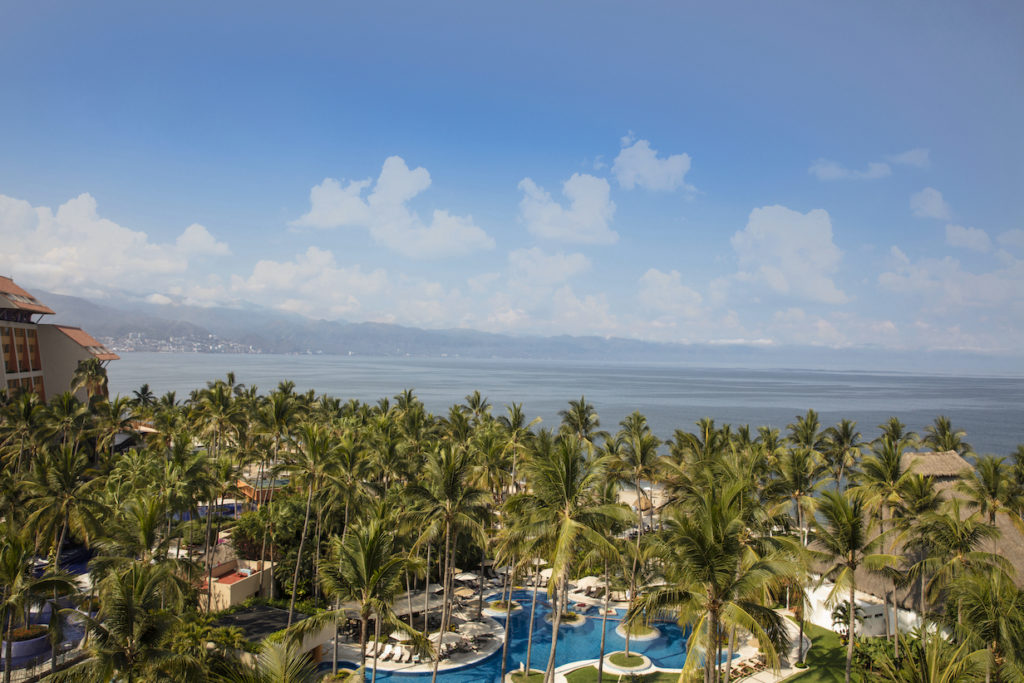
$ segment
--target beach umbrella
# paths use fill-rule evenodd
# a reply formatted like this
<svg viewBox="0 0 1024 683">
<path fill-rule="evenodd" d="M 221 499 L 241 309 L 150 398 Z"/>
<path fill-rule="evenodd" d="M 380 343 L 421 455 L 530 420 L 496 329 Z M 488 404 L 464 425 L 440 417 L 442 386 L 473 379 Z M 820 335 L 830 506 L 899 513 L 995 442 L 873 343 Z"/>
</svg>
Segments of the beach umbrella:
<svg viewBox="0 0 1024 683">
<path fill-rule="evenodd" d="M 481 578 L 477 574 L 470 572 L 463 572 L 454 576 L 454 581 L 465 582 L 470 582 L 477 581 Z"/>
<path fill-rule="evenodd" d="M 457 642 L 461 642 L 462 638 L 460 634 L 448 631 L 443 634 L 435 633 L 429 636 L 430 641 L 435 644 L 440 644 Z"/>
<path fill-rule="evenodd" d="M 443 592 L 444 588 L 445 587 L 441 584 L 436 584 L 432 586 L 430 592 L 434 594 Z"/>
<path fill-rule="evenodd" d="M 510 565 L 506 565 L 496 569 L 495 571 L 500 574 L 506 574 L 512 571 L 513 569 Z"/>
<path fill-rule="evenodd" d="M 390 638 L 391 638 L 399 642 L 406 642 L 411 640 L 412 636 L 405 632 L 396 630 L 390 634 Z"/>
<path fill-rule="evenodd" d="M 606 584 L 603 580 L 595 576 L 585 576 L 575 581 L 575 585 L 579 588 L 586 589 L 594 588 Z"/>
<path fill-rule="evenodd" d="M 487 624 L 477 621 L 469 621 L 459 626 L 459 632 L 464 635 L 470 637 L 475 637 L 486 634 L 492 633 L 492 631 Z"/>
<path fill-rule="evenodd" d="M 473 597 L 476 593 L 472 588 L 466 587 L 460 587 L 454 591 L 455 595 L 462 598 L 466 598 Z"/>
<path fill-rule="evenodd" d="M 540 575 L 544 580 L 550 580 L 553 573 L 553 568 L 549 568 L 541 570 Z"/>
</svg>

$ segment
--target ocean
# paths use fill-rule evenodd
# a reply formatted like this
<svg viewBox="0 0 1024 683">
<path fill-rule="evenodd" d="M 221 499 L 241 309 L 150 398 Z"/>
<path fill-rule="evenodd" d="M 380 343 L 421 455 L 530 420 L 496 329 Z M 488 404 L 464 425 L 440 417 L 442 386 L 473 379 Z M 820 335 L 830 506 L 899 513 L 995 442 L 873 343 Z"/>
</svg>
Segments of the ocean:
<svg viewBox="0 0 1024 683">
<path fill-rule="evenodd" d="M 954 427 L 967 431 L 967 440 L 977 453 L 1008 455 L 1024 442 L 1024 377 L 696 367 L 675 364 L 443 358 L 378 358 L 314 355 L 251 355 L 172 353 L 125 353 L 108 367 L 110 394 L 128 395 L 146 382 L 156 395 L 175 390 L 179 399 L 232 371 L 237 381 L 269 393 L 282 380 L 292 380 L 300 393 L 309 390 L 372 403 L 411 387 L 432 413 L 442 415 L 476 389 L 489 399 L 495 415 L 504 413 L 506 404 L 521 403 L 528 418 L 542 417 L 541 427 L 558 427 L 558 412 L 582 395 L 595 406 L 603 428 L 613 432 L 624 417 L 636 409 L 645 415 L 657 436 L 670 439 L 675 429 L 692 430 L 697 419 L 710 416 L 718 423 L 768 425 L 782 430 L 800 414 L 814 408 L 826 428 L 844 418 L 855 420 L 865 440 L 877 436 L 877 426 L 894 414 L 919 434 L 939 415 L 951 417 Z"/>
</svg>

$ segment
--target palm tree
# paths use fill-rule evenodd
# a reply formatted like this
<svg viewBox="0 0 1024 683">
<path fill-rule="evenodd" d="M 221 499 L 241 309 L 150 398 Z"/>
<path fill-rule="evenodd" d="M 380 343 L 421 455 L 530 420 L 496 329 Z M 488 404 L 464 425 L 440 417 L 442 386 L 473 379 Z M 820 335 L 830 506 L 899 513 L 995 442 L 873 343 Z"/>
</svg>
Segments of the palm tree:
<svg viewBox="0 0 1024 683">
<path fill-rule="evenodd" d="M 97 397 L 106 398 L 108 394 L 108 381 L 106 369 L 101 361 L 95 358 L 91 358 L 79 362 L 72 377 L 70 387 L 72 392 L 76 393 L 81 389 L 86 389 L 87 399 L 91 404 L 93 398 Z"/>
<path fill-rule="evenodd" d="M 953 428 L 950 418 L 946 416 L 937 416 L 932 424 L 925 428 L 925 435 L 921 442 L 926 446 L 937 452 L 953 451 L 964 457 L 974 452 L 970 444 L 965 441 L 966 432 Z"/>
<path fill-rule="evenodd" d="M 886 438 L 874 442 L 872 455 L 864 460 L 858 478 L 861 483 L 853 489 L 854 494 L 864 497 L 866 503 L 877 511 L 875 518 L 884 533 L 888 533 L 893 527 L 892 521 L 893 513 L 901 507 L 903 493 L 909 473 L 903 466 L 902 444 Z M 890 635 L 890 626 L 889 607 L 891 594 L 894 607 L 895 636 L 898 632 L 899 619 L 895 593 L 897 577 L 896 573 L 890 572 L 893 585 L 891 591 L 887 590 L 884 597 L 884 619 L 887 639 Z M 894 553 L 894 539 L 886 550 L 890 553 Z M 899 643 L 898 638 L 895 643 L 897 657 Z"/>
<path fill-rule="evenodd" d="M 856 422 L 843 418 L 838 424 L 825 430 L 825 443 L 823 454 L 828 465 L 832 472 L 837 489 L 841 488 L 845 473 L 857 462 L 862 444 L 861 435 L 856 429 Z"/>
<path fill-rule="evenodd" d="M 960 606 L 961 616 L 955 632 L 960 639 L 976 648 L 987 650 L 985 680 L 989 681 L 994 669 L 1000 680 L 1024 681 L 1024 593 L 1018 589 L 1011 577 L 999 572 L 969 572 L 950 585 L 953 598 Z"/>
<path fill-rule="evenodd" d="M 21 392 L 5 406 L 0 421 L 0 446 L 5 466 L 20 474 L 23 465 L 38 448 L 43 441 L 46 421 L 46 409 L 35 392 Z"/>
<path fill-rule="evenodd" d="M 545 683 L 553 681 L 558 631 L 562 614 L 561 604 L 570 572 L 579 550 L 591 547 L 612 547 L 602 531 L 610 525 L 630 514 L 623 506 L 606 503 L 595 498 L 594 492 L 605 476 L 605 463 L 584 457 L 584 441 L 574 434 L 562 433 L 554 442 L 551 448 L 536 448 L 525 466 L 531 489 L 509 499 L 509 511 L 525 520 L 519 532 L 523 538 L 534 538 L 540 547 L 547 551 L 552 573 L 549 583 L 549 595 L 557 595 L 558 599 L 553 599 L 552 643 L 545 675 Z M 547 436 L 542 442 L 551 443 Z"/>
<path fill-rule="evenodd" d="M 737 627 L 748 630 L 758 638 L 773 667 L 778 668 L 778 651 L 789 646 L 784 621 L 767 603 L 769 589 L 795 577 L 798 568 L 787 551 L 767 547 L 763 553 L 751 555 L 746 540 L 750 515 L 745 509 L 745 487 L 737 482 L 727 482 L 708 492 L 705 498 L 692 500 L 686 507 L 674 505 L 662 519 L 663 531 L 654 540 L 655 552 L 662 562 L 665 585 L 652 588 L 633 605 L 627 616 L 627 623 L 660 610 L 674 610 L 681 623 L 693 624 L 683 673 L 692 673 L 703 658 L 705 683 L 717 683 L 723 644 L 722 633 Z"/>
<path fill-rule="evenodd" d="M 322 677 L 310 652 L 303 653 L 295 643 L 282 641 L 273 641 L 268 639 L 261 642 L 259 655 L 250 666 L 237 661 L 223 667 L 223 671 L 215 672 L 210 679 L 220 683 L 317 683 Z"/>
<path fill-rule="evenodd" d="M 406 555 L 395 547 L 395 535 L 390 529 L 394 523 L 388 520 L 377 518 L 358 526 L 349 533 L 344 542 L 336 535 L 330 541 L 331 561 L 321 569 L 320 578 L 327 594 L 339 600 L 352 600 L 356 601 L 360 624 L 360 671 L 365 670 L 369 619 L 373 617 L 375 624 L 375 635 L 378 639 L 382 633 L 382 626 L 402 631 L 414 639 L 419 638 L 419 634 L 395 616 L 392 605 L 401 588 L 402 578 L 407 562 Z M 317 631 L 346 617 L 344 609 L 337 609 L 312 616 L 295 625 L 291 633 L 296 637 Z M 415 640 L 420 647 L 424 647 L 424 640 Z M 375 680 L 377 667 L 375 654 L 374 675 Z"/>
<path fill-rule="evenodd" d="M 572 434 L 585 443 L 591 450 L 597 440 L 606 437 L 608 433 L 600 429 L 600 419 L 593 405 L 586 401 L 584 395 L 578 401 L 570 400 L 568 409 L 558 411 L 561 419 L 561 431 Z"/>
<path fill-rule="evenodd" d="M 885 652 L 878 661 L 879 673 L 885 680 L 901 683 L 961 683 L 981 680 L 987 658 L 985 649 L 973 650 L 964 642 L 957 644 L 950 641 L 930 623 L 906 636 L 899 636 L 904 641 L 903 656 L 898 658 Z"/>
<path fill-rule="evenodd" d="M 73 532 L 88 540 L 90 534 L 97 526 L 97 518 L 101 511 L 99 502 L 94 496 L 94 492 L 101 480 L 93 477 L 86 454 L 76 451 L 71 444 L 47 451 L 34 462 L 31 476 L 23 482 L 30 513 L 26 520 L 26 526 L 52 540 L 50 546 L 54 565 L 56 568 L 68 531 Z"/>
<path fill-rule="evenodd" d="M 292 584 L 287 626 L 290 627 L 292 623 L 303 550 L 307 536 L 314 491 L 319 490 L 320 485 L 334 469 L 334 462 L 337 445 L 326 430 L 318 424 L 307 422 L 300 427 L 298 436 L 299 448 L 285 468 L 296 478 L 298 483 L 304 482 L 307 492 L 304 521 L 299 544 Z"/>
<path fill-rule="evenodd" d="M 47 598 L 57 592 L 71 592 L 76 586 L 66 575 L 53 571 L 39 578 L 34 575 L 33 568 L 34 549 L 25 534 L 18 532 L 8 519 L 6 527 L 0 535 L 0 631 L 6 644 L 4 655 L 4 683 L 10 683 L 12 664 L 12 632 L 15 626 L 27 621 L 27 616 L 31 607 L 43 604 Z"/>
<path fill-rule="evenodd" d="M 1005 464 L 1005 458 L 986 455 L 975 459 L 975 468 L 955 484 L 955 490 L 966 497 L 968 507 L 986 517 L 990 525 L 996 526 L 998 516 L 1005 516 L 1020 532 L 1024 533 L 1024 521 L 1021 517 L 1021 512 L 1024 508 L 1024 497 L 1015 487 L 1010 467 Z M 993 537 L 993 552 L 998 552 L 997 540 Z"/>
<path fill-rule="evenodd" d="M 444 540 L 444 551 L 442 576 L 443 596 L 441 626 L 442 635 L 448 630 L 452 577 L 452 548 L 457 536 L 464 532 L 484 544 L 483 530 L 480 520 L 485 516 L 489 499 L 487 492 L 470 484 L 472 476 L 472 460 L 463 448 L 447 445 L 440 445 L 429 456 L 419 482 L 412 485 L 406 490 L 413 507 L 413 514 L 424 526 L 419 543 L 427 543 L 443 535 Z M 439 660 L 435 658 L 432 677 L 432 681 L 436 681 Z"/>
<path fill-rule="evenodd" d="M 126 570 L 110 572 L 100 585 L 101 607 L 97 617 L 82 615 L 90 634 L 88 659 L 50 677 L 50 681 L 105 680 L 151 680 L 161 671 L 163 675 L 188 680 L 196 680 L 202 676 L 195 658 L 177 654 L 165 646 L 167 636 L 181 619 L 171 611 L 162 609 L 168 578 L 167 570 L 161 567 L 133 562 Z"/>
<path fill-rule="evenodd" d="M 851 606 L 855 606 L 856 572 L 861 565 L 875 572 L 898 561 L 896 557 L 874 552 L 883 542 L 884 532 L 872 537 L 869 532 L 863 498 L 832 491 L 824 491 L 818 510 L 818 517 L 815 521 L 816 531 L 816 543 L 820 550 L 816 553 L 831 564 L 821 577 L 822 582 L 827 579 L 834 583 L 829 595 L 829 601 L 835 602 L 841 590 L 848 589 L 848 601 Z M 854 637 L 854 620 L 855 610 L 851 608 L 845 674 L 846 683 L 850 682 Z"/>
<path fill-rule="evenodd" d="M 815 495 L 822 484 L 825 468 L 812 449 L 802 446 L 784 450 L 777 460 L 778 473 L 777 484 L 780 491 L 791 501 L 800 540 L 803 545 L 807 545 L 808 535 L 808 520 L 813 519 L 813 513 L 818 500 Z"/>
</svg>

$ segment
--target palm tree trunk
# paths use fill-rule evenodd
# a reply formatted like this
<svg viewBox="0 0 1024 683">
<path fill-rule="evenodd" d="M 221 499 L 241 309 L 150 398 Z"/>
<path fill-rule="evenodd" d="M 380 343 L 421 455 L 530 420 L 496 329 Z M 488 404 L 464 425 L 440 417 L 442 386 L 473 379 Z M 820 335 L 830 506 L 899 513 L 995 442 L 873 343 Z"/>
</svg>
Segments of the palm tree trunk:
<svg viewBox="0 0 1024 683">
<path fill-rule="evenodd" d="M 556 600 L 554 612 L 554 618 L 552 622 L 552 641 L 544 679 L 544 683 L 553 683 L 558 634 L 558 630 L 560 626 L 562 611 L 560 602 Z M 566 581 L 564 577 L 559 581 L 558 588 L 561 592 L 565 592 L 565 585 Z"/>
<path fill-rule="evenodd" d="M 850 683 L 851 677 L 851 669 L 854 645 L 854 635 L 856 610 L 855 599 L 855 586 L 851 579 L 849 594 L 849 610 L 848 638 L 845 671 L 844 683 Z"/>
<path fill-rule="evenodd" d="M 361 614 L 360 648 L 360 673 L 365 673 L 366 657 L 366 644 L 367 638 L 368 620 L 366 615 Z M 359 678 L 364 681 L 364 675 Z"/>
<path fill-rule="evenodd" d="M 334 633 L 332 659 L 332 675 L 337 676 L 337 666 L 339 646 L 340 628 L 340 618 L 334 621 Z M 340 610 L 341 601 L 339 597 L 335 601 L 335 609 L 336 611 Z"/>
<path fill-rule="evenodd" d="M 507 655 L 510 636 L 512 628 L 511 621 L 511 617 L 512 605 L 510 592 L 506 596 L 503 588 L 502 596 L 506 603 L 506 612 L 505 631 L 503 641 L 502 658 L 501 673 L 500 680 L 505 681 L 507 662 Z M 506 573 L 506 583 L 508 583 L 508 578 L 509 573 Z M 513 567 L 516 561 L 513 557 L 512 561 Z"/>
<path fill-rule="evenodd" d="M 306 505 L 304 523 L 300 539 L 300 543 L 297 554 L 295 570 L 294 570 L 287 624 L 287 627 L 290 628 L 293 618 L 298 576 L 301 563 L 302 553 L 308 527 L 313 490 L 312 480 L 309 485 Z"/>
<path fill-rule="evenodd" d="M 610 583 L 608 575 L 608 561 L 606 560 L 604 564 L 605 591 L 604 600 L 604 607 L 602 611 L 602 620 L 600 648 L 598 663 L 598 683 L 603 683 L 603 665 L 605 653 L 606 641 L 606 633 L 607 619 L 610 603 Z"/>
<path fill-rule="evenodd" d="M 451 551 L 450 544 L 450 533 L 451 531 L 450 522 L 446 522 L 445 533 L 445 545 L 444 566 L 442 578 L 443 592 L 443 597 L 441 621 L 441 627 L 439 633 L 438 644 L 439 649 L 443 643 L 443 639 L 448 627 L 448 612 L 450 592 L 449 591 L 450 555 Z M 440 656 L 436 656 L 434 659 L 431 683 L 436 683 L 439 664 L 440 660 Z"/>
<path fill-rule="evenodd" d="M 539 577 L 540 573 L 539 568 L 537 564 L 535 571 L 531 609 L 531 613 L 529 627 L 526 660 L 526 669 L 527 675 L 531 670 L 532 643 L 534 628 L 535 614 L 537 599 Z"/>
<path fill-rule="evenodd" d="M 730 632 L 729 644 L 727 651 L 727 657 L 724 669 L 724 683 L 729 683 L 731 672 L 731 667 L 733 655 L 735 647 L 736 635 L 736 629 L 734 626 Z"/>
<path fill-rule="evenodd" d="M 11 679 L 12 661 L 12 642 L 13 620 L 14 609 L 10 607 L 7 611 L 7 622 L 5 631 L 4 673 L 4 683 L 10 683 Z"/>
<path fill-rule="evenodd" d="M 375 621 L 375 644 L 373 668 L 373 672 L 371 676 L 371 683 L 375 683 L 378 667 L 380 648 L 380 641 L 381 621 L 380 614 L 377 614 Z"/>
<path fill-rule="evenodd" d="M 427 545 L 426 562 L 426 570 L 424 594 L 424 606 L 423 610 L 424 636 L 428 635 L 429 621 L 430 569 L 430 553 L 432 544 L 428 541 Z"/>
</svg>

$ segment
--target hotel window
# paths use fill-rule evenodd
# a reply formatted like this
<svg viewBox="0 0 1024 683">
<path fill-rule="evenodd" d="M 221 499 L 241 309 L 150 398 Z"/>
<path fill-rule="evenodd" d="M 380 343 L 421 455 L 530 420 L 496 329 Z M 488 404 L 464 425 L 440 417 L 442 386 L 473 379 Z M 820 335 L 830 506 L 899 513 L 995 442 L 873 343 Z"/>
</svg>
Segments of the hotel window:
<svg viewBox="0 0 1024 683">
<path fill-rule="evenodd" d="M 28 351 L 28 346 L 26 334 L 26 330 L 19 328 L 14 330 L 15 334 L 15 339 L 16 351 L 18 358 L 19 372 L 30 372 L 30 365 Z"/>
<path fill-rule="evenodd" d="M 33 329 L 27 331 L 29 355 L 32 371 L 37 371 L 41 370 L 41 362 L 40 353 L 37 335 L 37 331 Z"/>
<path fill-rule="evenodd" d="M 34 379 L 34 390 L 38 395 L 41 401 L 46 402 L 46 397 L 45 390 L 42 376 L 36 376 Z"/>
<path fill-rule="evenodd" d="M 6 373 L 13 373 L 18 372 L 14 346 L 13 333 L 12 328 L 6 327 L 0 327 L 0 342 L 2 342 L 2 349 Z"/>
</svg>

